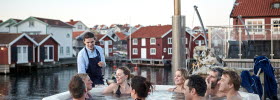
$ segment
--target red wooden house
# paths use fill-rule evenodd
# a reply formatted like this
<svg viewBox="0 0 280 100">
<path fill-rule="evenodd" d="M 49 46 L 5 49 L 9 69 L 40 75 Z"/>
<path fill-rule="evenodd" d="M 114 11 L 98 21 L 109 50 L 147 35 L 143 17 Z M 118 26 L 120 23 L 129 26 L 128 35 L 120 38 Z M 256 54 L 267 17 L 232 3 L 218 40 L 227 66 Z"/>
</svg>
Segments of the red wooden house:
<svg viewBox="0 0 280 100">
<path fill-rule="evenodd" d="M 188 50 L 187 53 L 188 51 L 191 52 L 187 54 L 190 54 L 186 57 L 193 58 L 193 52 L 195 47 L 198 46 L 205 46 L 206 43 L 205 42 L 204 33 L 199 32 L 197 33 L 192 34 L 192 38 L 191 41 L 187 41 L 192 43 L 186 46 L 187 48 L 191 48 L 190 50 L 186 49 Z M 208 36 L 207 34 L 206 37 Z"/>
<path fill-rule="evenodd" d="M 166 25 L 162 26 L 151 26 L 143 27 L 131 34 L 131 43 L 129 37 L 127 37 L 128 43 L 128 58 L 130 58 L 130 53 L 131 55 L 131 59 L 141 59 L 159 60 L 171 60 L 172 56 L 172 26 L 170 25 Z M 187 52 L 189 49 L 188 50 L 189 45 L 194 44 L 193 43 L 193 40 L 189 41 L 192 37 L 192 40 L 194 37 L 187 32 L 186 33 L 186 50 L 187 54 L 186 55 L 187 58 L 190 53 Z M 131 44 L 131 52 L 130 49 L 130 42 Z M 194 46 L 190 47 L 193 48 Z"/>
<path fill-rule="evenodd" d="M 242 44 L 244 48 L 242 48 L 242 58 L 254 58 L 254 56 L 259 55 L 268 56 L 274 55 L 274 58 L 280 58 L 280 42 L 278 38 L 276 37 L 280 37 L 280 5 L 280 1 L 278 0 L 236 0 L 235 4 L 232 11 L 230 15 L 231 18 L 233 18 L 233 25 L 243 25 L 242 22 L 246 25 L 248 30 L 248 34 L 244 29 L 244 26 L 234 26 L 233 33 L 231 36 L 232 39 L 237 40 L 236 42 L 234 41 L 230 41 L 229 44 L 229 53 L 233 53 L 231 54 L 233 55 L 229 54 L 229 58 L 238 58 L 237 54 L 239 53 L 238 43 L 235 43 L 239 40 L 239 31 L 238 33 L 239 28 L 242 28 L 241 39 L 243 42 Z M 272 54 L 271 45 L 271 39 L 272 37 L 274 42 L 273 44 L 273 48 L 274 54 Z M 242 16 L 242 20 L 238 19 L 238 16 Z"/>
<path fill-rule="evenodd" d="M 242 22 L 237 18 L 239 15 L 242 16 L 243 23 L 244 21 L 246 26 L 247 25 L 250 37 L 252 38 L 250 39 L 261 40 L 270 40 L 271 37 L 270 36 L 271 32 L 274 32 L 275 34 L 279 34 L 280 30 L 280 25 L 269 25 L 272 24 L 279 24 L 280 22 L 280 1 L 278 0 L 236 0 L 235 4 L 232 11 L 230 15 L 231 18 L 233 18 L 233 25 L 242 25 Z M 247 32 L 246 35 L 243 29 L 242 36 L 242 40 L 246 40 L 248 39 Z M 236 36 L 235 39 L 239 40 L 238 35 L 234 35 Z"/>
<path fill-rule="evenodd" d="M 59 43 L 51 36 L 53 35 L 29 35 L 31 38 L 35 40 L 38 44 L 38 46 L 34 49 L 36 49 L 35 54 L 35 59 L 36 57 L 35 61 L 38 62 L 55 62 L 59 61 L 58 52 Z"/>
<path fill-rule="evenodd" d="M 103 49 L 104 54 L 105 52 L 105 57 L 113 56 L 113 42 L 115 42 L 115 40 L 113 38 L 106 34 L 95 34 L 96 40 L 96 45 L 101 46 Z"/>
<path fill-rule="evenodd" d="M 9 73 L 9 68 L 12 67 L 13 67 L 18 64 L 30 64 L 35 62 L 35 47 L 38 45 L 32 38 L 25 34 L 13 33 L 1 33 L 0 36 L 1 37 L 0 42 L 0 54 L 1 58 L 0 63 L 0 67 L 5 70 L 0 70 L 3 71 L 5 72 L 3 73 Z"/>
</svg>

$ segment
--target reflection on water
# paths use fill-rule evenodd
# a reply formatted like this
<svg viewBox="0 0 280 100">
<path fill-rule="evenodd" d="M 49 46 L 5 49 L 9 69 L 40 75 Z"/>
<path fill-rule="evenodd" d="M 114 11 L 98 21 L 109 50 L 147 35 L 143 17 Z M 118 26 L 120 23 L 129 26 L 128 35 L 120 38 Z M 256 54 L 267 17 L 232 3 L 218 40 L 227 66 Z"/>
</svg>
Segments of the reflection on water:
<svg viewBox="0 0 280 100">
<path fill-rule="evenodd" d="M 71 78 L 77 71 L 76 67 L 60 67 L 62 68 L 41 69 L 28 74 L 16 74 L 4 75 L 0 75 L 0 100 L 36 100 L 40 99 L 40 100 L 44 97 L 67 91 L 68 89 L 68 84 Z M 139 70 L 135 71 L 131 67 L 132 72 L 137 74 L 138 75 L 146 76 L 149 80 L 157 85 L 173 84 L 172 83 L 171 73 L 170 69 L 162 68 L 158 68 L 140 67 Z M 114 70 L 110 67 L 105 67 L 105 74 L 104 78 L 109 78 Z M 153 95 L 157 96 L 157 92 L 155 92 L 151 95 Z M 110 96 L 106 96 L 105 100 L 106 99 L 109 99 Z M 102 94 L 98 96 L 102 97 Z M 165 94 L 169 94 L 171 93 L 167 93 Z"/>
<path fill-rule="evenodd" d="M 58 93 L 67 91 L 67 86 L 72 75 L 73 76 L 76 72 L 76 68 L 74 67 L 69 67 L 67 68 L 63 67 L 65 68 L 61 68 L 45 69 L 36 71 L 31 73 L 27 75 L 20 75 L 16 74 L 6 75 L 0 75 L 0 99 L 15 100 L 36 100 L 41 99 L 46 96 L 52 95 Z"/>
</svg>

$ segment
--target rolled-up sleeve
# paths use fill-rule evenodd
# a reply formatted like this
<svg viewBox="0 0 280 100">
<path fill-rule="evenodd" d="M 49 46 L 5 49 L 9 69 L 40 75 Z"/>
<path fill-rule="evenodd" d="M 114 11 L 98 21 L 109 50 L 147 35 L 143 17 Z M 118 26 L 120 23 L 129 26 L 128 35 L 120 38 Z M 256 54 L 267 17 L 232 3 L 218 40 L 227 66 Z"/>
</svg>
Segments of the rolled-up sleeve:
<svg viewBox="0 0 280 100">
<path fill-rule="evenodd" d="M 104 66 L 102 67 L 106 67 L 106 65 L 104 53 L 102 47 L 100 47 L 100 45 L 98 50 L 100 51 L 100 57 L 102 62 L 104 62 Z"/>
<path fill-rule="evenodd" d="M 86 68 L 85 70 L 86 66 L 86 62 L 84 58 L 83 57 L 82 53 L 80 52 L 79 51 L 77 59 L 77 63 L 78 73 L 86 73 Z"/>
</svg>

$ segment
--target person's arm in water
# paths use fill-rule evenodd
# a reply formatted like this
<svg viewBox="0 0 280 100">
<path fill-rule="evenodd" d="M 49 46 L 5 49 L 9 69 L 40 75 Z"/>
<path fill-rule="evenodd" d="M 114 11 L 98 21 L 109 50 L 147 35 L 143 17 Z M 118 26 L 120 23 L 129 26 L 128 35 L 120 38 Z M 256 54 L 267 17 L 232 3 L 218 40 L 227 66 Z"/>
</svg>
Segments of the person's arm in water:
<svg viewBox="0 0 280 100">
<path fill-rule="evenodd" d="M 97 47 L 98 51 L 100 52 L 100 56 L 101 60 L 102 61 L 98 62 L 98 65 L 101 67 L 106 67 L 105 58 L 104 53 L 102 47 L 98 46 Z"/>
<path fill-rule="evenodd" d="M 114 91 L 117 87 L 118 85 L 115 83 L 113 83 L 111 84 L 103 90 L 102 94 L 103 92 L 103 94 L 114 93 Z"/>
<path fill-rule="evenodd" d="M 78 53 L 77 59 L 77 63 L 78 73 L 86 73 L 86 69 L 85 69 L 87 65 L 86 66 L 86 62 L 84 58 L 83 59 L 83 55 L 81 51 Z M 83 48 L 82 50 L 84 50 Z"/>
</svg>

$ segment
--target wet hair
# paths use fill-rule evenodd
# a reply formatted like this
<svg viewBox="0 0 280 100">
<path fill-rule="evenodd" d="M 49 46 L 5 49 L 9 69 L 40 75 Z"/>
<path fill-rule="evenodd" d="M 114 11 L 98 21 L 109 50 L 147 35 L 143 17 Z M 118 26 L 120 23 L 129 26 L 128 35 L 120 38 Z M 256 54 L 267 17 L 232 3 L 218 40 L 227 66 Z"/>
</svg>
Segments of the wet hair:
<svg viewBox="0 0 280 100">
<path fill-rule="evenodd" d="M 198 75 L 192 75 L 188 77 L 187 80 L 189 80 L 187 86 L 188 86 L 190 91 L 194 88 L 195 89 L 198 96 L 202 96 L 203 97 L 205 95 L 207 87 L 205 80 L 200 76 Z"/>
<path fill-rule="evenodd" d="M 78 73 L 80 74 L 76 74 L 81 78 L 83 79 L 81 80 L 85 80 L 88 76 L 89 77 L 87 73 Z"/>
<path fill-rule="evenodd" d="M 117 68 L 124 71 L 122 72 L 126 75 L 128 75 L 127 81 L 128 80 L 131 78 L 131 74 L 129 68 L 125 67 L 121 67 Z"/>
<path fill-rule="evenodd" d="M 86 91 L 86 87 L 82 79 L 83 78 L 81 78 L 77 75 L 76 75 L 72 77 L 68 86 L 71 96 L 76 99 L 79 98 L 80 98 L 84 95 Z"/>
<path fill-rule="evenodd" d="M 131 81 L 131 86 L 132 90 L 136 90 L 134 91 L 136 92 L 138 97 L 145 98 L 147 97 L 149 92 L 152 90 L 153 90 L 153 88 L 152 83 L 146 80 L 147 79 L 141 76 L 134 76 Z"/>
<path fill-rule="evenodd" d="M 223 75 L 228 75 L 230 79 L 229 82 L 230 85 L 232 83 L 234 87 L 235 90 L 238 91 L 240 87 L 241 81 L 241 79 L 239 75 L 234 71 L 225 71 L 224 70 Z"/>
<path fill-rule="evenodd" d="M 218 73 L 217 77 L 217 81 L 219 81 L 220 80 L 224 70 L 221 68 L 211 68 L 210 70 L 214 72 L 217 72 Z"/>
<path fill-rule="evenodd" d="M 187 73 L 186 69 L 180 68 L 182 69 L 177 69 L 177 71 L 180 71 L 182 76 L 184 80 L 186 80 L 188 76 L 188 71 Z"/>
<path fill-rule="evenodd" d="M 88 38 L 94 38 L 95 40 L 95 37 L 93 33 L 91 32 L 86 32 L 83 38 L 83 40 L 87 39 Z"/>
</svg>

